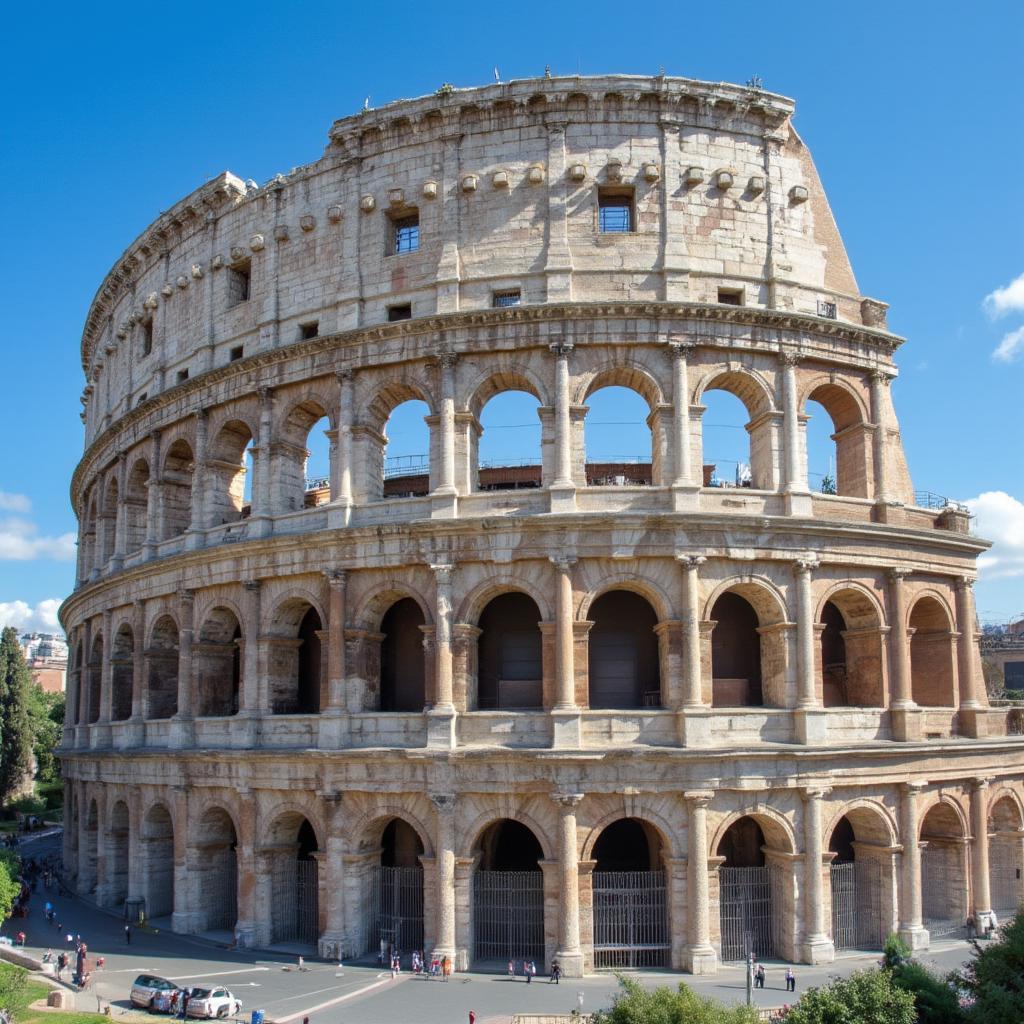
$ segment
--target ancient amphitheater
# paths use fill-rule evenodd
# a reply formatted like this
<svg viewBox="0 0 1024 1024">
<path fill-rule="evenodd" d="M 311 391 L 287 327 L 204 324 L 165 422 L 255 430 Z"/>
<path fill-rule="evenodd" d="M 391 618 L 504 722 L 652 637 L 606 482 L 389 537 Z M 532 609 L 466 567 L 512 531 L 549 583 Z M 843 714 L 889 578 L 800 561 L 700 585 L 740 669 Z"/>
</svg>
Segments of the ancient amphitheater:
<svg viewBox="0 0 1024 1024">
<path fill-rule="evenodd" d="M 523 80 L 396 103 L 335 122 L 322 158 L 260 187 L 224 173 L 159 215 L 106 274 L 88 314 L 82 344 L 86 446 L 70 491 L 81 524 L 77 587 L 61 612 L 74 651 L 61 753 L 66 780 L 65 862 L 80 891 L 185 931 L 356 958 L 387 944 L 449 953 L 461 968 L 511 956 L 560 961 L 568 976 L 606 966 L 657 965 L 704 973 L 745 954 L 824 963 L 840 948 L 875 948 L 896 929 L 918 949 L 977 915 L 1012 912 L 1024 892 L 1024 737 L 1006 737 L 1006 712 L 989 706 L 981 680 L 972 592 L 979 541 L 962 509 L 915 500 L 890 391 L 900 339 L 887 331 L 885 303 L 861 296 L 809 152 L 793 129 L 791 100 L 756 89 L 670 78 L 607 77 Z M 633 389 L 649 406 L 650 460 L 602 465 L 586 459 L 587 400 L 608 385 Z M 705 396 L 719 389 L 739 398 L 748 412 L 750 486 L 711 486 L 701 429 Z M 481 466 L 483 407 L 509 390 L 533 396 L 542 439 L 531 465 Z M 428 404 L 429 458 L 405 472 L 385 459 L 389 417 L 409 399 Z M 807 402 L 823 406 L 835 429 L 835 494 L 808 486 Z M 308 434 L 327 417 L 330 479 L 306 480 Z"/>
</svg>

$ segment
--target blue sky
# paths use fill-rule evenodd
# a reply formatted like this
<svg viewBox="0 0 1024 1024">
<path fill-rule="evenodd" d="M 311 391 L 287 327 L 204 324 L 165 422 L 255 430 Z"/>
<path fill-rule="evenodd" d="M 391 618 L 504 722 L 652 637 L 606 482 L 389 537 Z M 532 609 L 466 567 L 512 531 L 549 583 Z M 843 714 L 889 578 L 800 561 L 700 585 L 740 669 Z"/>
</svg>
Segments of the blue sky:
<svg viewBox="0 0 1024 1024">
<path fill-rule="evenodd" d="M 982 619 L 1005 619 L 1024 611 L 1024 468 L 1020 407 L 1024 394 L 1024 80 L 1024 5 L 1015 2 L 805 4 L 645 4 L 475 5 L 201 4 L 18 4 L 6 12 L 0 59 L 5 115 L 0 135 L 0 169 L 7 188 L 0 256 L 0 338 L 7 374 L 0 414 L 0 620 L 45 627 L 72 583 L 74 522 L 66 486 L 81 449 L 79 339 L 88 305 L 104 274 L 129 242 L 163 209 L 224 168 L 260 182 L 320 156 L 331 120 L 370 105 L 433 91 L 443 82 L 470 85 L 543 73 L 667 73 L 741 83 L 758 74 L 766 88 L 797 99 L 796 125 L 815 157 L 863 293 L 891 302 L 890 327 L 910 340 L 897 354 L 902 373 L 893 390 L 915 486 L 975 503 L 979 531 L 997 541 L 977 590 Z M 609 395 L 594 407 L 594 445 L 605 454 L 640 454 L 643 442 L 635 409 Z M 524 438 L 522 407 L 494 408 L 487 444 L 502 452 L 500 436 Z M 725 408 L 709 412 L 723 461 L 735 429 Z M 417 441 L 395 424 L 392 451 L 415 453 Z"/>
</svg>

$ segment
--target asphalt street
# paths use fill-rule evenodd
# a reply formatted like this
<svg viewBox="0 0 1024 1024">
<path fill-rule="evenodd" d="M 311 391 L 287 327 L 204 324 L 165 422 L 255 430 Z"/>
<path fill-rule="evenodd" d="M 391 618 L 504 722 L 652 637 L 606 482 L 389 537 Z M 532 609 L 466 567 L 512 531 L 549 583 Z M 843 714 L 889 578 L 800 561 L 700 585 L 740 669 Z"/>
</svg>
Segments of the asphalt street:
<svg viewBox="0 0 1024 1024">
<path fill-rule="evenodd" d="M 291 955 L 230 950 L 209 942 L 164 931 L 136 930 L 126 945 L 122 920 L 80 899 L 46 894 L 40 885 L 27 919 L 13 919 L 3 924 L 2 933 L 11 936 L 26 931 L 26 951 L 39 957 L 48 949 L 66 948 L 65 933 L 81 934 L 92 956 L 104 956 L 105 967 L 95 973 L 93 990 L 75 995 L 77 1009 L 97 1010 L 97 999 L 111 1003 L 114 1015 L 128 1008 L 128 991 L 138 973 L 154 973 L 180 983 L 198 985 L 205 981 L 226 986 L 244 1003 L 243 1019 L 249 1022 L 251 1009 L 263 1009 L 267 1020 L 288 1024 L 309 1015 L 311 1024 L 451 1024 L 468 1021 L 469 1010 L 476 1010 L 478 1024 L 499 1024 L 515 1013 L 567 1012 L 579 1006 L 587 1013 L 610 1003 L 618 982 L 606 973 L 579 980 L 565 979 L 557 987 L 540 976 L 528 985 L 524 979 L 481 973 L 456 974 L 449 983 L 402 974 L 396 981 L 375 966 L 342 965 L 306 960 L 306 970 L 297 969 L 297 959 Z M 743 967 L 725 965 L 715 977 L 699 978 L 662 971 L 633 974 L 644 986 L 675 985 L 681 980 L 702 993 L 726 1002 L 742 1001 L 746 995 Z M 794 965 L 799 990 L 877 963 L 877 953 L 840 957 L 834 964 L 818 968 Z M 793 999 L 784 990 L 785 963 L 768 963 L 766 988 L 754 993 L 759 1006 L 780 1006 Z M 958 967 L 970 955 L 967 943 L 942 943 L 921 958 L 945 972 Z M 59 835 L 23 840 L 22 856 L 46 854 L 58 848 Z M 46 924 L 43 907 L 48 898 L 54 902 L 62 929 Z"/>
</svg>

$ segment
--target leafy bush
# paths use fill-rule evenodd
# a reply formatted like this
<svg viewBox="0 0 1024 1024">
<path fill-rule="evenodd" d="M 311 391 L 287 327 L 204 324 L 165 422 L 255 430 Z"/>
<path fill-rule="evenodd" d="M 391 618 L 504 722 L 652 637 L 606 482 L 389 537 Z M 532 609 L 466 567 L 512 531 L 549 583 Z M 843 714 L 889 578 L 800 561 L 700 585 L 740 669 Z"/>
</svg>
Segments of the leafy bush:
<svg viewBox="0 0 1024 1024">
<path fill-rule="evenodd" d="M 978 942 L 974 943 L 973 959 L 957 980 L 974 1000 L 973 1004 L 967 1016 L 967 1020 L 981 1024 L 1020 1024 L 1024 1019 L 1024 915 L 1019 915 L 1002 929 L 999 938 L 982 947 Z"/>
<path fill-rule="evenodd" d="M 894 986 L 891 971 L 872 969 L 855 973 L 846 979 L 838 979 L 823 987 L 808 989 L 783 1018 L 785 1024 L 917 1024 L 913 994 Z"/>
<path fill-rule="evenodd" d="M 937 975 L 917 961 L 911 959 L 891 971 L 894 984 L 899 988 L 913 995 L 919 1024 L 962 1024 L 966 1019 L 960 1004 L 959 996 L 948 978 Z"/>
<path fill-rule="evenodd" d="M 725 1006 L 710 998 L 700 996 L 682 982 L 675 991 L 667 987 L 646 990 L 633 980 L 619 977 L 620 990 L 616 995 L 610 1008 L 599 1011 L 593 1017 L 593 1024 L 757 1024 L 759 1019 L 756 1008 L 743 1005 Z"/>
<path fill-rule="evenodd" d="M 6 920 L 10 915 L 15 900 L 20 892 L 21 862 L 16 852 L 5 848 L 0 848 L 0 921 Z"/>
<path fill-rule="evenodd" d="M 34 796 L 24 796 L 12 801 L 8 805 L 10 809 L 27 814 L 41 815 L 45 811 L 46 805 L 46 801 Z"/>
<path fill-rule="evenodd" d="M 4 963 L 0 965 L 0 1008 L 6 1009 L 14 1013 L 21 1008 L 28 979 L 28 972 L 23 968 Z"/>
</svg>

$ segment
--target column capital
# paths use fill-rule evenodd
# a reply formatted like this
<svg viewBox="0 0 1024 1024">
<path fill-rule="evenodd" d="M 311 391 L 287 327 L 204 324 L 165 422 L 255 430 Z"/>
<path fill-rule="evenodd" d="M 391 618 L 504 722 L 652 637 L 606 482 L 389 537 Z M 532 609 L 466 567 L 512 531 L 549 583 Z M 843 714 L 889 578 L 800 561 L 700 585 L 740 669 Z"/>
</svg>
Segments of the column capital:
<svg viewBox="0 0 1024 1024">
<path fill-rule="evenodd" d="M 697 348 L 696 343 L 685 341 L 669 341 L 668 343 L 673 355 L 676 359 L 685 359 L 692 355 Z"/>
<path fill-rule="evenodd" d="M 563 342 L 549 344 L 549 349 L 553 355 L 559 358 L 567 358 L 569 354 L 573 351 L 574 347 L 573 343 Z"/>
<path fill-rule="evenodd" d="M 982 792 L 990 786 L 992 779 L 991 777 L 978 777 L 969 781 L 969 786 L 972 792 Z"/>
<path fill-rule="evenodd" d="M 354 378 L 356 371 L 353 367 L 346 367 L 336 371 L 335 375 L 340 384 L 350 383 Z"/>
<path fill-rule="evenodd" d="M 274 388 L 267 386 L 261 386 L 257 392 L 261 407 L 268 407 L 272 402 L 274 395 Z"/>
<path fill-rule="evenodd" d="M 683 797 L 686 802 L 696 808 L 706 808 L 710 803 L 714 796 L 714 792 L 709 790 L 698 790 L 694 791 L 683 791 Z"/>
<path fill-rule="evenodd" d="M 565 810 L 573 810 L 581 803 L 584 798 L 584 794 L 580 793 L 554 793 L 551 798 Z"/>
<path fill-rule="evenodd" d="M 162 433 L 161 429 L 154 429 L 149 432 L 149 436 L 152 441 L 157 442 L 161 439 Z"/>
<path fill-rule="evenodd" d="M 454 563 L 436 563 L 428 566 L 435 575 L 437 583 L 442 586 L 451 582 L 451 577 L 457 567 Z"/>
<path fill-rule="evenodd" d="M 333 568 L 324 571 L 324 574 L 332 588 L 344 586 L 347 580 L 348 570 L 340 568 Z"/>
<path fill-rule="evenodd" d="M 261 581 L 258 579 L 251 579 L 243 582 L 243 589 L 251 593 L 260 591 L 261 586 Z"/>
<path fill-rule="evenodd" d="M 869 374 L 871 383 L 886 386 L 890 385 L 894 377 L 892 373 L 885 371 L 876 369 Z"/>
<path fill-rule="evenodd" d="M 195 590 L 190 588 L 183 588 L 178 590 L 177 595 L 179 601 L 185 604 L 190 604 L 194 602 L 195 596 Z"/>
<path fill-rule="evenodd" d="M 780 353 L 780 360 L 784 366 L 794 368 L 802 362 L 805 357 L 801 354 L 793 352 L 784 351 Z"/>
<path fill-rule="evenodd" d="M 819 782 L 809 783 L 802 787 L 802 797 L 806 800 L 820 800 L 832 792 L 832 787 L 826 783 Z"/>
<path fill-rule="evenodd" d="M 971 591 L 976 581 L 976 576 L 961 575 L 954 578 L 954 582 L 955 586 L 958 591 Z"/>
<path fill-rule="evenodd" d="M 910 780 L 900 784 L 903 791 L 911 795 L 915 795 L 926 789 L 929 784 L 927 780 Z"/>
<path fill-rule="evenodd" d="M 577 560 L 576 558 L 567 556 L 549 556 L 549 560 L 558 571 L 566 575 L 570 573 Z"/>
<path fill-rule="evenodd" d="M 793 564 L 794 572 L 798 575 L 808 575 L 820 566 L 820 560 L 811 556 L 796 559 Z"/>
<path fill-rule="evenodd" d="M 439 814 L 449 815 L 454 812 L 456 797 L 454 794 L 430 794 L 429 798 L 434 805 Z"/>
<path fill-rule="evenodd" d="M 886 574 L 889 580 L 894 583 L 898 583 L 900 582 L 913 573 L 910 569 L 898 567 L 894 567 L 887 570 Z"/>
<path fill-rule="evenodd" d="M 675 557 L 677 562 L 685 569 L 697 569 L 707 561 L 706 556 L 689 554 L 677 554 Z"/>
<path fill-rule="evenodd" d="M 445 349 L 438 352 L 437 357 L 438 365 L 443 369 L 451 369 L 457 364 L 459 357 L 457 353 L 449 349 Z"/>
</svg>

